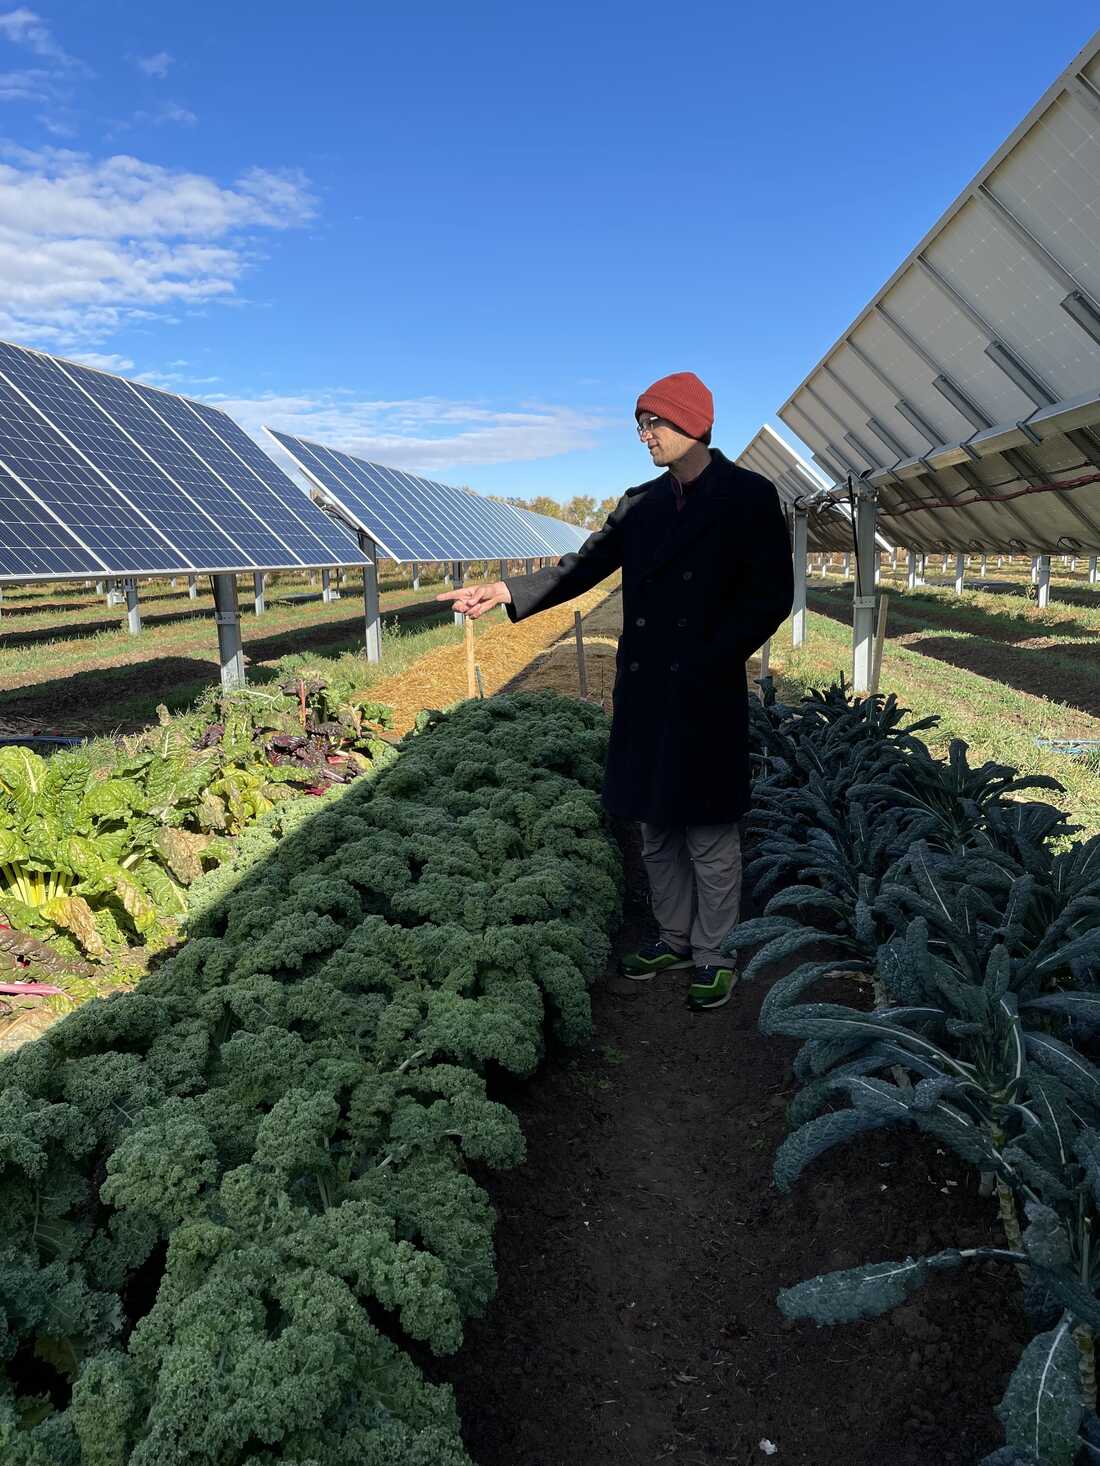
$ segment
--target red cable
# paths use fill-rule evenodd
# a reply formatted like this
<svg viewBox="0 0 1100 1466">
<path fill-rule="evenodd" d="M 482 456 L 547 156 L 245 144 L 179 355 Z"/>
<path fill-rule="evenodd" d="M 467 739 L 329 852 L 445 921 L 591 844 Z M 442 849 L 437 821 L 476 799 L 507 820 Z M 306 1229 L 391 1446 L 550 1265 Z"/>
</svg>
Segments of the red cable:
<svg viewBox="0 0 1100 1466">
<path fill-rule="evenodd" d="M 968 499 L 925 501 L 915 504 L 880 511 L 885 518 L 899 517 L 903 515 L 924 510 L 945 509 L 964 509 L 977 504 L 1008 501 L 1029 494 L 1066 491 L 1090 484 L 1100 482 L 1100 471 L 1073 480 L 1026 486 L 1008 493 L 998 494 L 976 494 Z"/>
</svg>

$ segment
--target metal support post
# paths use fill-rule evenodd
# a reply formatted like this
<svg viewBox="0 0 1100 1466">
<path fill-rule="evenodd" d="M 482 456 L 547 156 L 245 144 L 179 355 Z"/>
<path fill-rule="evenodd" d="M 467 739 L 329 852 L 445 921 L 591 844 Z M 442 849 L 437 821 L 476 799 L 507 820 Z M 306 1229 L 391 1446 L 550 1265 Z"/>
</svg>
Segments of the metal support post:
<svg viewBox="0 0 1100 1466">
<path fill-rule="evenodd" d="M 381 626 L 379 600 L 377 557 L 377 544 L 363 532 L 359 530 L 358 539 L 360 549 L 370 562 L 363 569 L 363 585 L 365 628 L 365 651 L 368 662 L 376 663 L 381 660 Z"/>
<path fill-rule="evenodd" d="M 856 574 L 853 599 L 853 690 L 856 695 L 866 695 L 872 686 L 876 601 L 873 567 L 876 545 L 877 504 L 873 489 L 861 482 L 856 491 Z"/>
<path fill-rule="evenodd" d="M 412 562 L 411 568 L 412 580 L 412 590 L 420 590 L 420 567 L 419 562 Z"/>
<path fill-rule="evenodd" d="M 955 593 L 960 595 L 964 592 L 966 559 L 965 554 L 959 553 L 956 555 L 955 574 Z"/>
<path fill-rule="evenodd" d="M 907 556 L 907 588 L 911 591 L 915 590 L 917 583 L 917 551 L 910 549 Z"/>
<path fill-rule="evenodd" d="M 464 567 L 462 561 L 453 561 L 451 565 L 451 579 L 454 590 L 461 588 L 464 582 Z M 465 617 L 456 610 L 454 616 L 455 624 L 461 626 L 465 625 Z"/>
<path fill-rule="evenodd" d="M 1088 565 L 1088 578 L 1090 584 L 1096 584 L 1098 580 L 1098 557 L 1094 555 L 1089 558 Z"/>
<path fill-rule="evenodd" d="M 534 573 L 534 561 L 531 557 L 524 561 L 524 574 L 527 575 Z"/>
<path fill-rule="evenodd" d="M 759 650 L 759 677 L 756 681 L 762 681 L 769 676 L 770 668 L 770 658 L 771 638 L 768 638 Z"/>
<path fill-rule="evenodd" d="M 196 579 L 195 575 L 188 575 L 188 592 L 189 598 L 193 600 L 197 598 L 198 593 Z"/>
<path fill-rule="evenodd" d="M 227 690 L 244 686 L 246 679 L 240 627 L 240 615 L 235 575 L 230 574 L 215 574 L 211 578 L 219 645 L 219 655 L 221 666 L 221 685 Z"/>
<path fill-rule="evenodd" d="M 141 630 L 141 619 L 136 579 L 128 578 L 124 582 L 124 591 L 127 608 L 127 626 L 130 634 L 139 634 Z"/>
<path fill-rule="evenodd" d="M 1048 554 L 1039 556 L 1037 585 L 1038 589 L 1037 600 L 1038 606 L 1043 609 L 1049 605 L 1050 591 L 1051 558 Z"/>
<path fill-rule="evenodd" d="M 261 571 L 256 571 L 253 578 L 254 582 L 254 611 L 256 615 L 264 614 L 266 609 L 265 596 L 265 573 Z"/>
<path fill-rule="evenodd" d="M 943 556 L 942 572 L 945 576 L 948 572 L 949 564 L 949 554 L 945 553 Z"/>
<path fill-rule="evenodd" d="M 169 581 L 169 585 L 170 589 L 175 590 L 177 585 L 177 577 L 171 577 Z"/>
<path fill-rule="evenodd" d="M 850 554 L 845 553 L 843 557 L 843 566 L 842 573 L 844 578 L 847 579 L 850 573 Z"/>
<path fill-rule="evenodd" d="M 1031 582 L 1033 585 L 1038 583 L 1040 563 L 1040 556 L 1032 556 L 1031 563 Z"/>
<path fill-rule="evenodd" d="M 101 579 L 95 582 L 95 588 L 96 594 L 101 595 L 105 594 L 106 588 L 105 581 Z"/>
<path fill-rule="evenodd" d="M 987 556 L 983 553 L 981 557 L 980 568 L 980 577 L 984 580 L 987 576 Z"/>
<path fill-rule="evenodd" d="M 794 512 L 793 545 L 794 596 L 792 618 L 792 643 L 795 648 L 804 644 L 806 630 L 808 513 L 802 509 Z"/>
<path fill-rule="evenodd" d="M 498 574 L 498 579 L 505 580 L 509 572 L 509 561 L 503 559 L 499 561 Z"/>
<path fill-rule="evenodd" d="M 331 584 L 331 571 L 327 568 L 322 570 L 321 574 L 322 592 L 322 602 L 329 603 L 338 598 Z"/>
</svg>

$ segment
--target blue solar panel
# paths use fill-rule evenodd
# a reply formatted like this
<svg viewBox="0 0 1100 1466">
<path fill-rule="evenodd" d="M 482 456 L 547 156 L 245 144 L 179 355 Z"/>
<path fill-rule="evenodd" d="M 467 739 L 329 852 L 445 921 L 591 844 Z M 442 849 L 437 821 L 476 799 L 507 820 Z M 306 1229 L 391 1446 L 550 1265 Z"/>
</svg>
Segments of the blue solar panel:
<svg viewBox="0 0 1100 1466">
<path fill-rule="evenodd" d="M 237 549 L 231 563 L 246 569 L 262 566 L 274 567 L 299 563 L 264 526 L 257 515 L 232 492 L 145 401 L 136 387 L 126 380 L 87 368 L 67 365 L 66 371 L 151 460 L 156 463 L 196 508 L 202 507 Z"/>
<path fill-rule="evenodd" d="M 281 507 L 285 529 L 280 531 L 282 537 L 292 544 L 306 565 L 346 564 L 348 552 L 347 537 L 297 486 L 250 437 L 225 412 L 188 399 L 180 399 L 189 410 L 197 416 L 208 431 L 219 439 L 229 454 L 234 455 L 268 490 Z M 241 491 L 252 495 L 252 484 L 246 480 Z M 350 563 L 358 563 L 361 558 L 357 548 Z M 211 454 L 203 452 L 208 461 L 215 464 Z M 302 527 L 296 530 L 289 521 L 295 521 Z M 225 462 L 227 470 L 232 467 L 232 459 Z M 195 440 L 195 446 L 202 452 L 201 442 Z"/>
<path fill-rule="evenodd" d="M 0 469 L 0 524 L 2 528 L 0 547 L 0 577 L 30 578 L 76 574 L 101 575 L 107 568 L 69 534 L 27 490 Z"/>
<path fill-rule="evenodd" d="M 513 506 L 517 514 L 530 525 L 531 529 L 545 540 L 551 553 L 557 556 L 575 552 L 591 532 L 546 514 Z"/>
<path fill-rule="evenodd" d="M 10 358 L 15 349 L 3 346 L 0 359 L 0 465 L 55 514 L 71 536 L 109 570 L 148 574 L 156 570 L 178 571 L 190 568 L 186 559 L 72 447 L 11 383 L 16 374 Z"/>
<path fill-rule="evenodd" d="M 531 558 L 546 554 L 545 542 L 503 506 L 474 493 L 370 462 L 307 440 L 266 428 L 267 433 L 287 451 L 302 470 L 332 496 L 390 558 L 401 561 L 485 560 L 503 558 Z"/>
<path fill-rule="evenodd" d="M 189 569 L 204 565 L 232 565 L 240 561 L 240 552 L 221 531 L 216 522 L 183 496 L 164 472 L 136 449 L 130 439 L 86 394 L 53 358 L 40 354 L 0 344 L 0 369 L 46 414 L 51 421 L 169 543 L 161 548 L 162 569 Z M 138 567 L 123 554 L 127 569 Z"/>
<path fill-rule="evenodd" d="M 364 557 L 224 412 L 31 350 L 0 342 L 0 577 L 27 578 L 73 575 L 150 575 L 202 570 L 213 572 L 364 562 Z"/>
</svg>

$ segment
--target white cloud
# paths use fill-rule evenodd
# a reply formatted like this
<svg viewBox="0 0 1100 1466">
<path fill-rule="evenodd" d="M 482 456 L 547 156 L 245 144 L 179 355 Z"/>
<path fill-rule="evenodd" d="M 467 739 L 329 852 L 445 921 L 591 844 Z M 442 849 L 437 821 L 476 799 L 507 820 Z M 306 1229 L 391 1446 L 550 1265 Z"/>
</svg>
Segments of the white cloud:
<svg viewBox="0 0 1100 1466">
<path fill-rule="evenodd" d="M 73 60 L 54 39 L 47 25 L 36 13 L 25 7 L 0 14 L 0 36 L 14 44 L 24 46 L 37 55 L 67 66 L 75 65 Z"/>
<path fill-rule="evenodd" d="M 306 180 L 300 173 L 251 169 L 229 187 L 201 174 L 174 171 L 124 154 L 98 160 L 63 149 L 28 150 L 0 147 L 0 277 L 6 286 L 0 299 L 0 336 L 65 347 L 91 344 L 125 324 L 233 297 L 249 262 L 250 241 L 257 230 L 290 228 L 311 219 L 315 206 Z"/>
<path fill-rule="evenodd" d="M 43 101 L 51 95 L 53 90 L 50 71 L 39 68 L 31 68 L 23 70 L 0 73 L 0 101 Z"/>
<path fill-rule="evenodd" d="M 152 111 L 144 110 L 138 111 L 129 122 L 115 125 L 111 135 L 126 131 L 136 126 L 161 126 L 167 124 L 190 126 L 197 124 L 198 116 L 191 110 L 175 102 L 165 101 Z"/>
<path fill-rule="evenodd" d="M 327 391 L 294 396 L 273 394 L 256 398 L 216 398 L 218 404 L 270 449 L 272 444 L 259 430 L 264 425 L 340 448 L 368 459 L 420 472 L 439 472 L 469 466 L 540 459 L 592 448 L 609 418 L 556 405 L 534 405 L 511 409 L 432 398 L 393 401 L 355 400 L 344 392 Z"/>
<path fill-rule="evenodd" d="M 81 364 L 108 372 L 123 373 L 131 370 L 134 366 L 134 360 L 119 354 L 93 352 L 76 352 L 71 355 L 70 359 Z"/>
<path fill-rule="evenodd" d="M 174 59 L 167 51 L 161 51 L 152 55 L 144 57 L 137 57 L 136 62 L 139 69 L 149 76 L 163 79 L 166 75 Z"/>
</svg>

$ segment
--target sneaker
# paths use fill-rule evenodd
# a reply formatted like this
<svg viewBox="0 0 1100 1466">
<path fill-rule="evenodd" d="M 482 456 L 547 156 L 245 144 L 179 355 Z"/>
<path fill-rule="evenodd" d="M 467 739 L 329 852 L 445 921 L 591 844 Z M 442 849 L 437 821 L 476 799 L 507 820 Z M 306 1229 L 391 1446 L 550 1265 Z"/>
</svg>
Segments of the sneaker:
<svg viewBox="0 0 1100 1466">
<path fill-rule="evenodd" d="M 723 1006 L 729 1001 L 737 981 L 736 969 L 714 965 L 708 965 L 695 968 L 694 979 L 687 993 L 687 1004 L 692 1010 L 699 1011 Z"/>
<path fill-rule="evenodd" d="M 636 952 L 624 956 L 621 962 L 621 971 L 624 976 L 641 981 L 649 980 L 658 972 L 691 968 L 693 964 L 690 952 L 678 952 L 661 939 L 641 948 Z"/>
</svg>

